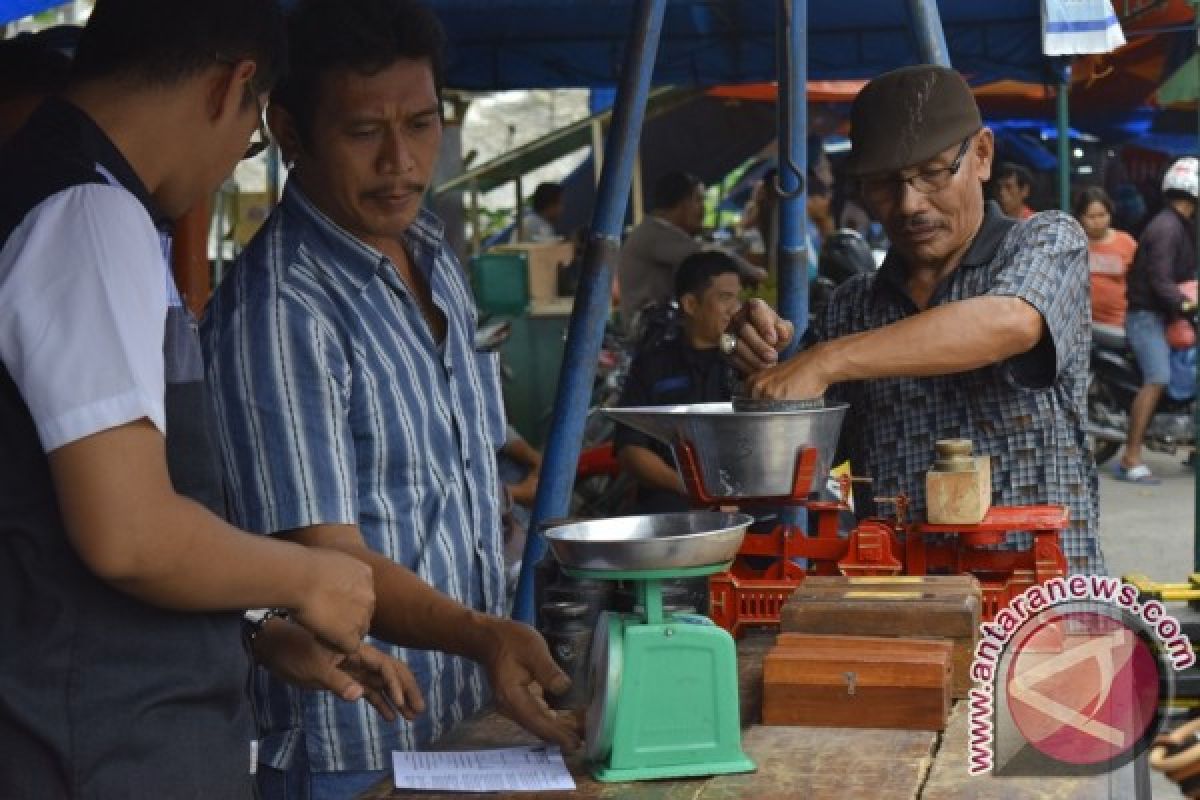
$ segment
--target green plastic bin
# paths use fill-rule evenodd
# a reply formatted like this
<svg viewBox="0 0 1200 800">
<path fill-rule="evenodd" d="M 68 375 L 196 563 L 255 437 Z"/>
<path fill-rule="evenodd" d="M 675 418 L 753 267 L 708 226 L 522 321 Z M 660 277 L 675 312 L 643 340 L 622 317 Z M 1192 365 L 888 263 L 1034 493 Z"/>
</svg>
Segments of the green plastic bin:
<svg viewBox="0 0 1200 800">
<path fill-rule="evenodd" d="M 527 255 L 523 253 L 488 253 L 477 256 L 471 260 L 470 277 L 478 308 L 484 313 L 510 316 L 523 314 L 527 311 L 530 301 Z"/>
</svg>

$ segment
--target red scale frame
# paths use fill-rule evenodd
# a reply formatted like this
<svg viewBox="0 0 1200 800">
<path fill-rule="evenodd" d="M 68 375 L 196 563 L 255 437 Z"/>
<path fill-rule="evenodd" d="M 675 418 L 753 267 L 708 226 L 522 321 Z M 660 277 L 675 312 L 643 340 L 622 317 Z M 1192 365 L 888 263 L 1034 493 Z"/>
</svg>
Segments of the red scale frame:
<svg viewBox="0 0 1200 800">
<path fill-rule="evenodd" d="M 704 508 L 737 506 L 752 511 L 756 507 L 805 508 L 814 535 L 783 521 L 767 532 L 749 532 L 730 570 L 710 577 L 710 617 L 737 637 L 748 627 L 778 624 L 783 604 L 808 574 L 862 576 L 949 574 L 975 574 L 983 589 L 982 619 L 990 621 L 1014 597 L 1034 585 L 1066 574 L 1066 562 L 1059 545 L 1060 532 L 1068 526 L 1068 511 L 1062 506 L 992 507 L 982 522 L 972 525 L 940 525 L 907 522 L 907 498 L 876 498 L 896 505 L 892 517 L 862 520 L 844 539 L 838 533 L 839 513 L 850 510 L 847 503 L 853 478 L 842 478 L 840 500 L 824 501 L 809 499 L 815 479 L 816 450 L 808 447 L 797 454 L 790 495 L 771 497 L 713 497 L 705 491 L 693 445 L 685 440 L 673 448 L 693 505 Z M 987 547 L 1003 543 L 1009 531 L 1027 531 L 1033 534 L 1033 546 L 1025 550 L 994 550 Z M 767 567 L 755 567 L 747 557 L 772 557 Z M 794 563 L 798 557 L 811 563 L 807 569 Z"/>
</svg>

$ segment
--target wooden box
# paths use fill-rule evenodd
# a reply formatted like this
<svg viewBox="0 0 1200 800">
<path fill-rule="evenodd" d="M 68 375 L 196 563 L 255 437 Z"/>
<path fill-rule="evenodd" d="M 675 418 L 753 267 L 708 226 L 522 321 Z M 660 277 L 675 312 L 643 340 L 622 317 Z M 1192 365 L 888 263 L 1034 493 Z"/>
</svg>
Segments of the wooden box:
<svg viewBox="0 0 1200 800">
<path fill-rule="evenodd" d="M 837 577 L 808 576 L 781 609 L 781 632 L 859 636 L 942 638 L 953 644 L 953 697 L 965 698 L 972 684 L 970 672 L 981 621 L 982 595 L 978 580 L 970 575 L 949 576 Z"/>
<path fill-rule="evenodd" d="M 764 659 L 763 724 L 778 725 L 925 730 L 944 730 L 951 706 L 951 644 L 943 640 L 903 639 L 898 638 L 780 634 L 777 645 Z"/>
<path fill-rule="evenodd" d="M 536 306 L 542 306 L 558 300 L 558 266 L 569 264 L 574 256 L 574 245 L 570 242 L 550 242 L 508 245 L 492 248 L 497 252 L 524 252 L 528 260 L 530 304 Z"/>
<path fill-rule="evenodd" d="M 975 468 L 970 470 L 944 472 L 930 469 L 926 474 L 926 518 L 930 524 L 976 524 L 982 521 L 990 508 L 992 496 L 991 465 L 990 457 L 974 456 Z"/>
</svg>

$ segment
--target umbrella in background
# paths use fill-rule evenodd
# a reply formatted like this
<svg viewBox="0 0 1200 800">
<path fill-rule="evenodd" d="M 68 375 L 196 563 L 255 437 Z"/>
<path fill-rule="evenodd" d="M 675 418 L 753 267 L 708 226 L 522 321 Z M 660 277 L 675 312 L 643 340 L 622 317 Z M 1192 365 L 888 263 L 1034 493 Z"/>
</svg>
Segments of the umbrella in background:
<svg viewBox="0 0 1200 800">
<path fill-rule="evenodd" d="M 1179 109 L 1194 108 L 1200 95 L 1200 55 L 1195 54 L 1173 72 L 1155 93 L 1155 101 L 1159 106 Z"/>
</svg>

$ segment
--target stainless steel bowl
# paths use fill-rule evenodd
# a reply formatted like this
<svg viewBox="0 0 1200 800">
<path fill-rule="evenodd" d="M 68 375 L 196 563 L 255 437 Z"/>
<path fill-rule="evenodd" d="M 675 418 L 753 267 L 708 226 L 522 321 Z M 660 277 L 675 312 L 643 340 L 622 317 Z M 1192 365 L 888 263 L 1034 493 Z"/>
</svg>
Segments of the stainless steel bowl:
<svg viewBox="0 0 1200 800">
<path fill-rule="evenodd" d="M 797 455 L 804 448 L 815 448 L 817 452 L 814 485 L 829 472 L 847 406 L 843 404 L 816 409 L 763 412 L 735 411 L 731 403 L 706 403 L 672 406 L 603 409 L 605 414 L 671 446 L 680 461 L 680 444 L 687 441 L 695 451 L 702 485 L 711 497 L 726 498 L 782 497 L 791 495 Z"/>
<path fill-rule="evenodd" d="M 691 512 L 629 516 L 570 523 L 547 529 L 545 536 L 556 559 L 565 567 L 602 570 L 641 570 L 695 567 L 722 563 L 732 560 L 737 553 L 747 528 L 753 521 L 752 517 L 738 513 L 696 511 Z"/>
</svg>

